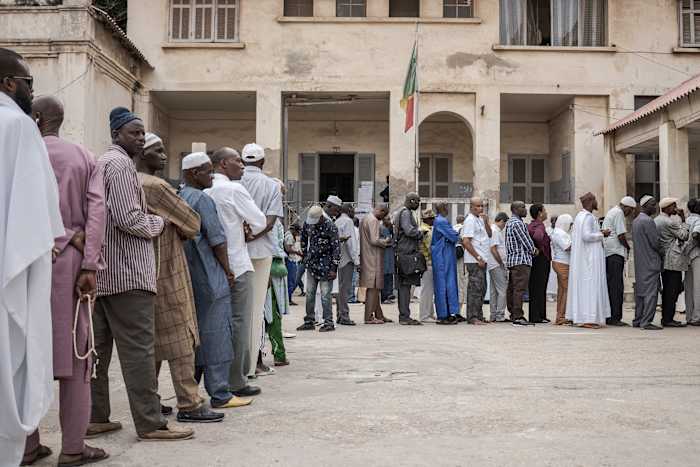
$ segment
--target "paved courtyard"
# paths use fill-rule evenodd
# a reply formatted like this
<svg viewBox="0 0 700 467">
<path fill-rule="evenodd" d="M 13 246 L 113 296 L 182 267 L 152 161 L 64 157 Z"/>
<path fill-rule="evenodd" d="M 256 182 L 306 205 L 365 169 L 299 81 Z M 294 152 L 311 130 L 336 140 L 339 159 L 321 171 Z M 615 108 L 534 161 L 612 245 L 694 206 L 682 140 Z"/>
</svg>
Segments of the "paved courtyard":
<svg viewBox="0 0 700 467">
<path fill-rule="evenodd" d="M 194 425 L 196 438 L 178 443 L 137 443 L 116 361 L 112 364 L 113 419 L 124 423 L 125 430 L 90 442 L 109 451 L 111 458 L 99 465 L 110 466 L 477 466 L 698 466 L 700 461 L 700 328 L 691 328 L 649 332 L 628 328 L 610 328 L 596 331 L 546 325 L 519 329 L 507 324 L 409 327 L 390 324 L 341 328 L 332 333 L 304 332 L 286 342 L 291 365 L 257 381 L 264 393 L 249 407 L 229 410 L 222 424 Z M 57 451 L 59 441 L 57 412 L 54 408 L 41 426 L 43 441 Z M 301 321 L 303 307 L 297 306 L 285 320 L 285 329 L 292 331 Z M 162 395 L 168 399 L 174 394 L 166 373 L 161 375 Z M 352 305 L 352 318 L 361 322 L 362 305 Z M 385 307 L 388 317 L 397 318 L 396 306 Z M 55 456 L 37 465 L 55 465 Z M 631 322 L 631 311 L 624 317 Z"/>
</svg>

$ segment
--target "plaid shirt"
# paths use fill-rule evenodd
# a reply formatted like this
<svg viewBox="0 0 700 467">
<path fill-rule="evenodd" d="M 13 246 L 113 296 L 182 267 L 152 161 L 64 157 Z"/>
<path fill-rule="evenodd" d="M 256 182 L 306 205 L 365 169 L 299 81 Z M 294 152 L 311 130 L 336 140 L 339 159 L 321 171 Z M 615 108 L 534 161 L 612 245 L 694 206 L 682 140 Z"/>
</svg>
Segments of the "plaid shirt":
<svg viewBox="0 0 700 467">
<path fill-rule="evenodd" d="M 526 226 L 522 219 L 514 215 L 507 221 L 505 229 L 506 253 L 506 267 L 509 268 L 521 265 L 532 266 L 532 258 L 535 246 L 529 234 Z"/>
</svg>

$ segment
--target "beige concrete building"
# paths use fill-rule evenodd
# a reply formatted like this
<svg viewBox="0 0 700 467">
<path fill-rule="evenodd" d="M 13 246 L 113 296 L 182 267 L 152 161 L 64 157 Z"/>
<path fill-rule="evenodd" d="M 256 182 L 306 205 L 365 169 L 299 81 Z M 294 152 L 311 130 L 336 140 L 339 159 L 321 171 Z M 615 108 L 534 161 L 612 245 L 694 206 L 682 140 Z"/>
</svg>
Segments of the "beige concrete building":
<svg viewBox="0 0 700 467">
<path fill-rule="evenodd" d="M 237 147 L 255 140 L 268 150 L 267 171 L 289 181 L 291 204 L 302 206 L 334 192 L 346 200 L 357 201 L 359 187 L 370 187 L 377 201 L 389 175 L 393 205 L 416 186 L 425 198 L 463 198 L 473 193 L 489 198 L 493 210 L 517 199 L 548 204 L 550 212 L 574 211 L 577 197 L 588 190 L 603 196 L 602 209 L 615 203 L 624 191 L 640 196 L 676 183 L 663 175 L 672 172 L 679 157 L 689 159 L 686 198 L 700 183 L 695 145 L 680 154 L 671 142 L 660 148 L 605 144 L 601 130 L 700 71 L 700 7 L 687 0 L 165 0 L 129 1 L 127 38 L 85 0 L 48 1 L 54 5 L 28 7 L 0 0 L 0 44 L 27 54 L 36 75 L 39 93 L 60 90 L 69 107 L 68 135 L 100 153 L 108 140 L 107 111 L 116 104 L 135 108 L 167 143 L 171 160 L 166 175 L 178 179 L 180 158 L 194 147 L 212 150 L 221 145 Z M 418 127 L 404 133 L 403 85 L 414 41 L 418 43 Z M 677 132 L 660 133 L 659 141 L 680 141 Z"/>
</svg>

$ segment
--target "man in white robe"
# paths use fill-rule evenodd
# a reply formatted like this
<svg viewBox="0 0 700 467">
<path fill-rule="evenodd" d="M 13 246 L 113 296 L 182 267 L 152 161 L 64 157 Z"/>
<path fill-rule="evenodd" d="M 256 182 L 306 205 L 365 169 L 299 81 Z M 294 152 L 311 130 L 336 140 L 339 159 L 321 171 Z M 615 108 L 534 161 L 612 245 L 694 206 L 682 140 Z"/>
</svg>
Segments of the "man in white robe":
<svg viewBox="0 0 700 467">
<path fill-rule="evenodd" d="M 53 361 L 52 357 L 51 288 L 52 253 L 55 238 L 65 234 L 60 213 L 57 182 L 49 161 L 47 151 L 37 126 L 30 117 L 32 98 L 32 79 L 28 66 L 21 56 L 9 50 L 0 48 L 0 155 L 0 240 L 0 402 L 0 467 L 16 467 L 22 460 L 26 437 L 37 429 L 39 422 L 48 410 L 53 398 Z M 51 454 L 47 447 L 36 456 Z"/>
<path fill-rule="evenodd" d="M 611 312 L 607 290 L 605 262 L 605 254 L 603 246 L 603 239 L 610 235 L 610 230 L 601 230 L 597 221 L 592 212 L 598 209 L 597 199 L 590 191 L 580 198 L 583 209 L 577 214 L 572 231 L 572 240 L 567 300 L 566 319 L 571 320 L 574 324 L 589 328 L 598 328 L 604 325 Z"/>
</svg>

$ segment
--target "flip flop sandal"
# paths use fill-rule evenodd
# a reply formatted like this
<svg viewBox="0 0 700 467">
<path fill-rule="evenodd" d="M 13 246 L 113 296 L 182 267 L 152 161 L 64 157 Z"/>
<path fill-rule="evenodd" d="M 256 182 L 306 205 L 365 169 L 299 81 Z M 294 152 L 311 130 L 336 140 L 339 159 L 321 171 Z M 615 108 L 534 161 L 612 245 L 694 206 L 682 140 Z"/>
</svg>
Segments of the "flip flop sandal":
<svg viewBox="0 0 700 467">
<path fill-rule="evenodd" d="M 57 467 L 73 467 L 95 463 L 108 458 L 109 456 L 103 449 L 95 448 L 85 445 L 83 452 L 81 454 L 69 455 L 61 453 Z"/>
<path fill-rule="evenodd" d="M 23 466 L 32 465 L 38 461 L 51 455 L 53 451 L 48 447 L 40 444 L 37 448 L 28 454 L 25 454 L 20 465 Z"/>
</svg>

